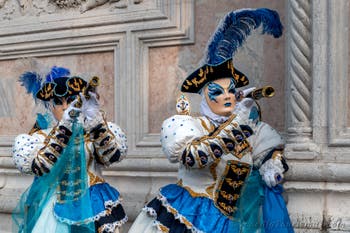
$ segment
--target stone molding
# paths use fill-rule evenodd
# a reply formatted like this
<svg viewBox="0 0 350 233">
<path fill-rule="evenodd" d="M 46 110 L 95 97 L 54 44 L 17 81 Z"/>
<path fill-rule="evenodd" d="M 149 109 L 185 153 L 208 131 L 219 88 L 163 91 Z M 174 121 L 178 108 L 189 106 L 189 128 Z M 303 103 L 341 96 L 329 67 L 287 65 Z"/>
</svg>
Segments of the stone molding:
<svg viewBox="0 0 350 233">
<path fill-rule="evenodd" d="M 72 15 L 56 17 L 49 15 L 31 19 L 21 19 L 10 21 L 10 24 L 0 26 L 0 60 L 6 60 L 24 57 L 33 57 L 50 56 L 108 51 L 113 51 L 115 55 L 115 97 L 116 121 L 128 132 L 129 150 L 130 156 L 148 153 L 161 154 L 160 150 L 159 135 L 148 134 L 148 58 L 148 48 L 153 47 L 188 44 L 194 42 L 194 1 L 168 0 L 161 1 L 157 0 L 154 6 L 140 10 L 140 9 L 125 11 L 122 15 L 107 11 L 103 14 L 99 11 L 92 11 L 82 15 Z M 5 147 L 14 139 L 14 135 L 0 137 L 0 145 Z M 143 118 L 135 117 L 131 118 L 127 116 L 144 116 Z M 29 21 L 29 24 L 24 25 L 25 20 Z"/>
<path fill-rule="evenodd" d="M 348 54 L 349 48 L 349 33 L 348 28 L 349 6 L 349 2 L 345 0 L 341 0 L 336 3 L 338 4 L 333 4 L 329 0 L 327 7 L 329 10 L 328 16 L 329 20 L 329 30 L 328 32 L 329 38 L 327 54 L 328 62 L 329 66 L 327 78 L 328 90 L 328 116 L 329 120 L 328 125 L 328 138 L 329 146 L 335 146 L 350 147 L 350 128 L 347 123 L 348 95 L 348 74 L 349 76 L 348 68 L 349 58 Z"/>
</svg>

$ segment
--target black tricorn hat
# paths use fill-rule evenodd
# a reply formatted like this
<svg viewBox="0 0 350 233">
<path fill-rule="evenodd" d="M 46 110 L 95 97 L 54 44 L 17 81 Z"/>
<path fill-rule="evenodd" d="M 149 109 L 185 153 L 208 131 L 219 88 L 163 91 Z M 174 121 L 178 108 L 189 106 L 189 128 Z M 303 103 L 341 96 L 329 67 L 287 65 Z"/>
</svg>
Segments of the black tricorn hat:
<svg viewBox="0 0 350 233">
<path fill-rule="evenodd" d="M 76 76 L 72 77 L 61 77 L 53 79 L 53 81 L 44 83 L 41 88 L 40 88 L 36 94 L 36 97 L 44 101 L 48 101 L 51 99 L 55 97 L 65 97 L 67 96 L 76 95 L 83 91 L 86 86 L 87 86 L 87 82 L 81 78 Z"/>
<path fill-rule="evenodd" d="M 217 65 L 212 65 L 206 64 L 196 70 L 186 78 L 181 86 L 181 92 L 198 93 L 208 82 L 223 78 L 233 78 L 235 83 L 235 87 L 237 88 L 245 86 L 249 84 L 249 80 L 244 74 L 234 67 L 232 62 L 232 58 L 230 58 Z"/>
</svg>

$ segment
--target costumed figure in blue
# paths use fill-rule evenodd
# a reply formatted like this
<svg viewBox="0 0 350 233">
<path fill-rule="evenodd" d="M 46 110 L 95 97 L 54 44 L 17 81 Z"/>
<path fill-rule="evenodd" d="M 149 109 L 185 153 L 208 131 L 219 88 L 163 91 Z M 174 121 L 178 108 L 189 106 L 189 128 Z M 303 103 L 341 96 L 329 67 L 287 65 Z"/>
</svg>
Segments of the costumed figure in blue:
<svg viewBox="0 0 350 233">
<path fill-rule="evenodd" d="M 294 233 L 285 203 L 281 195 L 283 174 L 289 169 L 283 156 L 284 142 L 280 135 L 270 126 L 260 120 L 260 108 L 256 101 L 263 96 L 271 96 L 275 92 L 271 86 L 260 89 L 253 88 L 236 90 L 249 84 L 248 78 L 233 65 L 232 57 L 251 31 L 261 26 L 263 32 L 280 38 L 282 32 L 282 26 L 277 12 L 267 9 L 245 9 L 227 14 L 208 43 L 204 64 L 186 78 L 181 87 L 181 92 L 197 93 L 202 96 L 200 108 L 202 116 L 194 117 L 189 115 L 188 102 L 184 96 L 179 98 L 177 108 L 179 113 L 165 120 L 162 125 L 161 134 L 162 149 L 171 163 L 179 163 L 177 184 L 170 184 L 161 188 L 157 196 L 146 205 L 133 224 L 129 233 L 158 233 L 162 232 L 173 233 L 197 232 L 206 233 Z"/>
<path fill-rule="evenodd" d="M 32 71 L 23 73 L 19 80 L 28 92 L 32 94 L 37 104 L 42 104 L 46 110 L 46 114 L 37 114 L 37 120 L 30 133 L 17 136 L 13 149 L 13 161 L 21 173 L 34 175 L 34 180 L 32 184 L 22 195 L 19 203 L 13 214 L 13 231 L 21 233 L 86 233 L 95 232 L 112 233 L 119 232 L 120 227 L 127 221 L 127 217 L 123 209 L 119 192 L 108 184 L 102 176 L 100 171 L 103 167 L 122 160 L 125 156 L 127 151 L 126 136 L 119 126 L 106 120 L 105 113 L 100 109 L 99 96 L 96 91 L 100 80 L 95 76 L 88 82 L 77 76 L 71 76 L 69 69 L 53 66 L 48 74 L 40 74 Z"/>
</svg>

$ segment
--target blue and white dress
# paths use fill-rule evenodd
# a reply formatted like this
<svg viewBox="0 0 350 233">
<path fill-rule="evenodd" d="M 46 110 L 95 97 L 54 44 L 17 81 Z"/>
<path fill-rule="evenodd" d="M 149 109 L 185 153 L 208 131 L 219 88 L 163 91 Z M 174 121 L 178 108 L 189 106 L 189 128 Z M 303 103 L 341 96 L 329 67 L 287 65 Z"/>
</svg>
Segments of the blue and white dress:
<svg viewBox="0 0 350 233">
<path fill-rule="evenodd" d="M 125 157 L 127 149 L 126 136 L 119 126 L 110 122 L 106 122 L 102 114 L 94 120 L 93 128 L 86 131 L 81 129 L 80 141 L 76 131 L 80 131 L 70 122 L 60 122 L 52 128 L 44 129 L 35 129 L 29 134 L 22 134 L 16 137 L 13 149 L 13 159 L 16 166 L 22 173 L 35 175 L 34 182 L 22 196 L 18 209 L 14 212 L 14 220 L 18 226 L 18 232 L 31 232 L 36 233 L 45 232 L 116 232 L 127 221 L 127 217 L 123 209 L 119 192 L 105 181 L 101 174 L 101 168 L 120 161 Z"/>
<path fill-rule="evenodd" d="M 176 115 L 167 119 L 163 123 L 161 133 L 162 147 L 170 162 L 179 163 L 177 184 L 170 184 L 161 188 L 157 196 L 146 205 L 133 224 L 129 233 L 153 233 L 166 232 L 173 233 L 182 232 L 231 233 L 292 233 L 293 230 L 284 201 L 281 194 L 283 188 L 279 185 L 269 189 L 263 182 L 259 169 L 267 160 L 276 160 L 287 171 L 287 166 L 283 158 L 283 141 L 280 135 L 268 124 L 258 121 L 253 111 L 245 109 L 245 111 L 238 111 L 222 124 L 214 125 L 206 116 L 194 117 L 186 115 Z"/>
</svg>

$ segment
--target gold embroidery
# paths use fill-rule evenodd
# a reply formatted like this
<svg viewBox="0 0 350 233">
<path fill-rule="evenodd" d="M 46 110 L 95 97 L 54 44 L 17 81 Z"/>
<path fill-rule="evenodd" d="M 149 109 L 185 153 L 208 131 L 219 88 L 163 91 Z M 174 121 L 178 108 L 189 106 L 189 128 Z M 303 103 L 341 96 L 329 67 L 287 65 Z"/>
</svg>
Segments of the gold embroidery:
<svg viewBox="0 0 350 233">
<path fill-rule="evenodd" d="M 73 185 L 75 186 L 80 184 L 82 181 L 83 180 L 79 179 L 73 182 L 72 180 L 72 182 L 68 182 L 65 180 L 60 182 L 60 184 L 64 186 Z"/>
<path fill-rule="evenodd" d="M 241 196 L 238 194 L 233 194 L 233 195 L 228 193 L 225 191 L 220 191 L 221 196 L 227 200 L 231 201 L 234 200 L 239 200 L 237 199 Z"/>
<path fill-rule="evenodd" d="M 242 181 L 235 181 L 230 178 L 227 178 L 225 179 L 227 183 L 235 189 L 243 185 L 245 183 Z"/>
<path fill-rule="evenodd" d="M 67 83 L 68 87 L 70 87 L 73 91 L 77 92 L 82 91 L 82 90 L 84 87 L 82 80 L 82 79 L 74 77 L 70 79 L 69 79 Z"/>
<path fill-rule="evenodd" d="M 243 188 L 244 182 L 248 176 L 250 171 L 250 165 L 246 163 L 241 162 L 234 160 L 228 160 L 227 164 L 217 187 L 214 194 L 214 202 L 221 212 L 230 218 L 232 218 L 237 208 L 236 206 L 240 197 L 241 192 Z"/>
<path fill-rule="evenodd" d="M 190 81 L 197 87 L 206 80 L 206 76 L 203 77 L 197 81 L 197 77 L 194 78 Z"/>
<path fill-rule="evenodd" d="M 47 99 L 52 96 L 53 92 L 53 88 L 54 84 L 52 83 L 48 83 L 44 85 L 42 89 L 42 91 L 41 89 L 38 93 L 42 99 Z"/>
<path fill-rule="evenodd" d="M 202 78 L 204 74 L 205 75 L 205 73 L 204 73 L 202 67 L 199 71 L 198 76 Z"/>
<path fill-rule="evenodd" d="M 224 203 L 224 202 L 220 202 L 218 203 L 220 207 L 226 211 L 226 212 L 231 213 L 235 212 L 237 209 L 237 207 L 229 206 Z"/>
<path fill-rule="evenodd" d="M 238 175 L 243 175 L 249 172 L 250 169 L 246 167 L 240 168 L 239 166 L 238 168 L 236 164 L 233 164 L 229 166 L 231 167 L 231 168 L 234 173 Z"/>
<path fill-rule="evenodd" d="M 188 80 L 186 80 L 186 84 L 190 86 L 192 86 L 192 83 Z"/>
<path fill-rule="evenodd" d="M 250 152 L 252 148 L 251 148 L 249 143 L 245 138 L 243 141 L 235 146 L 234 153 L 235 156 L 240 159 L 248 152 Z"/>
</svg>

